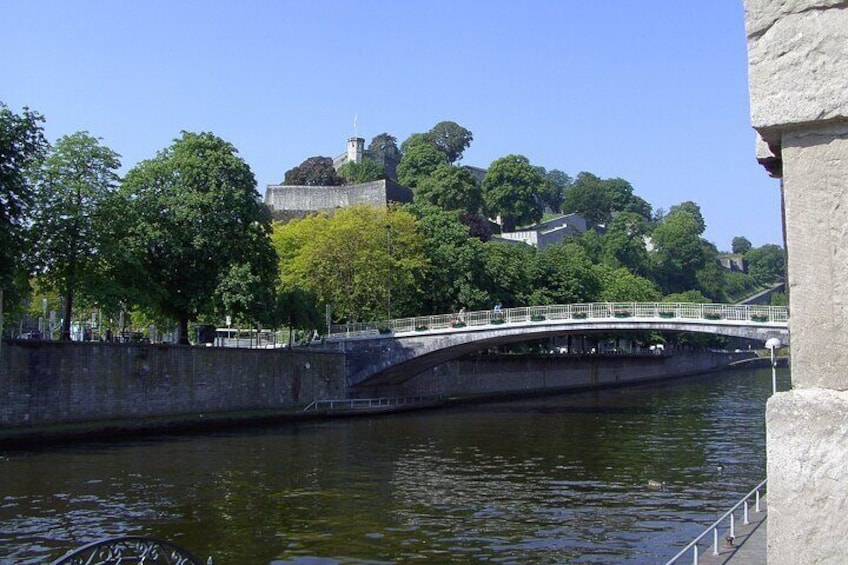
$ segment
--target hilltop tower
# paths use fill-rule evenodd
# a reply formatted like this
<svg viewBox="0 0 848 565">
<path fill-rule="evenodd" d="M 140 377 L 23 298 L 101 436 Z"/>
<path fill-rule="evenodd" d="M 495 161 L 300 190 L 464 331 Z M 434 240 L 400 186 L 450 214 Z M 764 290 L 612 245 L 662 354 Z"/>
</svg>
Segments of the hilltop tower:
<svg viewBox="0 0 848 565">
<path fill-rule="evenodd" d="M 361 163 L 363 159 L 365 148 L 365 142 L 364 138 L 356 137 L 350 137 L 347 142 L 347 162 Z"/>
</svg>

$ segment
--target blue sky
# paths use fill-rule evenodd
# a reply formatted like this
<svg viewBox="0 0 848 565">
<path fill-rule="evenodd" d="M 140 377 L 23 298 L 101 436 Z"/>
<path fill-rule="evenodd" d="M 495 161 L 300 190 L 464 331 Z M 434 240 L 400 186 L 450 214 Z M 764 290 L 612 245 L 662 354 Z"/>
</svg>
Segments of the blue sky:
<svg viewBox="0 0 848 565">
<path fill-rule="evenodd" d="M 4 22 L 0 42 L 0 99 L 17 112 L 25 105 L 44 114 L 49 140 L 84 129 L 122 155 L 124 171 L 166 147 L 184 130 L 213 132 L 235 145 L 256 176 L 260 195 L 268 184 L 281 182 L 285 171 L 313 155 L 340 155 L 354 130 L 367 140 L 386 131 L 401 141 L 446 119 L 472 130 L 475 138 L 462 163 L 484 167 L 507 154 L 523 154 L 534 164 L 576 175 L 580 171 L 625 179 L 656 209 L 691 200 L 700 205 L 707 224 L 706 238 L 725 251 L 734 236 L 744 235 L 756 246 L 782 242 L 779 185 L 756 163 L 748 102 L 743 0 L 685 1 L 676 0 L 414 1 L 243 0 L 227 1 L 0 0 Z"/>
</svg>

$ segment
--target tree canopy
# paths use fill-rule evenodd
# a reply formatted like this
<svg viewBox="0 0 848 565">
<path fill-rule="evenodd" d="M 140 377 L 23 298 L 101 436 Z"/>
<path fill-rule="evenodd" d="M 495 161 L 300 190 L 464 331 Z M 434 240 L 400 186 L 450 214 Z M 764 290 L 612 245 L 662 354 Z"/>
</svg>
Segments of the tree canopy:
<svg viewBox="0 0 848 565">
<path fill-rule="evenodd" d="M 49 146 L 43 135 L 42 123 L 44 119 L 41 115 L 26 108 L 19 114 L 12 112 L 4 103 L 0 101 L 0 288 L 6 292 L 7 303 L 17 304 L 27 286 L 27 267 L 20 251 L 25 248 L 27 216 L 32 203 L 33 189 L 29 170 L 43 158 Z"/>
<path fill-rule="evenodd" d="M 398 180 L 400 184 L 414 189 L 422 181 L 428 177 L 441 165 L 448 165 L 446 154 L 438 148 L 421 134 L 415 134 L 403 143 L 404 152 L 397 169 Z"/>
<path fill-rule="evenodd" d="M 354 206 L 337 210 L 333 215 L 317 215 L 283 224 L 275 224 L 273 239 L 280 261 L 280 284 L 283 291 L 301 288 L 313 293 L 321 306 L 330 306 L 334 319 L 351 321 L 383 319 L 391 312 L 393 316 L 414 314 L 416 291 L 420 275 L 426 270 L 427 261 L 422 251 L 423 240 L 417 231 L 414 216 L 402 210 L 389 210 L 364 206 Z"/>
<path fill-rule="evenodd" d="M 117 188 L 119 180 L 117 172 L 120 166 L 119 155 L 85 132 L 79 132 L 59 139 L 39 168 L 33 172 L 37 190 L 32 218 L 32 258 L 37 274 L 52 288 L 57 289 L 64 299 L 64 312 L 61 338 L 69 341 L 75 292 L 79 290 L 89 297 L 95 297 L 101 284 L 99 279 L 105 254 L 104 246 L 109 244 L 106 223 L 116 219 L 108 217 L 104 210 L 107 200 Z"/>
<path fill-rule="evenodd" d="M 346 182 L 342 177 L 338 175 L 333 165 L 333 159 L 329 157 L 319 156 L 315 156 L 307 159 L 299 165 L 289 170 L 285 173 L 284 184 L 289 185 L 312 186 L 337 186 L 342 185 Z"/>
<path fill-rule="evenodd" d="M 346 184 L 350 184 L 365 183 L 378 180 L 385 178 L 385 174 L 383 166 L 369 158 L 367 158 L 358 163 L 351 161 L 346 162 L 338 169 L 338 175 L 343 178 Z"/>
<path fill-rule="evenodd" d="M 431 128 L 424 136 L 445 154 L 449 163 L 454 163 L 462 159 L 463 153 L 470 145 L 473 140 L 472 132 L 452 121 L 442 121 Z"/>
<path fill-rule="evenodd" d="M 419 202 L 434 204 L 446 210 L 461 210 L 471 214 L 476 214 L 481 208 L 482 200 L 480 187 L 474 175 L 467 169 L 446 164 L 440 164 L 430 175 L 419 180 L 414 195 L 415 200 Z"/>
<path fill-rule="evenodd" d="M 577 213 L 586 219 L 591 225 L 600 226 L 609 224 L 616 213 L 628 211 L 638 214 L 646 219 L 650 218 L 651 208 L 649 204 L 639 197 L 633 194 L 633 188 L 630 183 L 620 178 L 602 179 L 591 173 L 581 171 L 572 184 L 565 189 L 561 208 L 564 213 Z"/>
<path fill-rule="evenodd" d="M 513 231 L 517 225 L 534 223 L 540 220 L 543 214 L 543 207 L 537 195 L 545 189 L 545 181 L 538 169 L 530 164 L 528 159 L 521 155 L 508 155 L 493 162 L 490 167 L 482 183 L 483 200 L 486 212 L 491 216 L 500 216 L 504 231 Z"/>
<path fill-rule="evenodd" d="M 121 186 L 115 205 L 119 224 L 114 226 L 115 237 L 120 238 L 122 251 L 117 273 L 141 305 L 178 322 L 178 342 L 187 343 L 187 323 L 203 315 L 232 315 L 238 319 L 254 321 L 267 310 L 261 303 L 269 298 L 266 290 L 273 288 L 276 259 L 270 243 L 270 216 L 259 198 L 253 173 L 231 144 L 212 134 L 183 132 L 182 136 L 152 159 L 140 163 L 128 172 Z"/>
</svg>

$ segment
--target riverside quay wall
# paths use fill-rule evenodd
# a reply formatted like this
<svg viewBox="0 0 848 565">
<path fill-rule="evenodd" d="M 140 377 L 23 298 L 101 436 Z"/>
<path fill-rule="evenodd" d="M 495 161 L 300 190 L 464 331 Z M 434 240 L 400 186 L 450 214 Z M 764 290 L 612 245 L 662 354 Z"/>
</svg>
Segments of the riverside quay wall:
<svg viewBox="0 0 848 565">
<path fill-rule="evenodd" d="M 19 341 L 3 343 L 0 352 L 0 443 L 26 443 L 91 434 L 114 434 L 164 428 L 206 427 L 302 417 L 301 409 L 315 400 L 341 399 L 353 396 L 414 396 L 437 395 L 459 398 L 512 396 L 636 383 L 711 371 L 756 355 L 750 352 L 676 352 L 670 355 L 620 356 L 591 355 L 477 356 L 445 363 L 393 387 L 351 391 L 347 386 L 344 354 L 316 349 L 270 350 L 136 344 Z"/>
<path fill-rule="evenodd" d="M 195 424 L 233 418 L 246 419 L 284 414 L 318 399 L 345 397 L 344 358 L 342 354 L 311 350 L 286 350 L 232 349 L 166 345 L 24 341 L 3 342 L 0 351 L 0 440 L 30 435 L 66 435 L 101 430 L 127 430 L 183 424 Z"/>
<path fill-rule="evenodd" d="M 398 385 L 368 389 L 365 396 L 413 396 L 442 395 L 448 397 L 488 397 L 528 395 L 582 389 L 609 387 L 693 375 L 721 369 L 735 363 L 756 358 L 756 353 L 749 351 L 675 351 L 670 353 L 637 355 L 560 355 L 556 354 L 522 355 L 479 355 L 444 363 Z"/>
</svg>

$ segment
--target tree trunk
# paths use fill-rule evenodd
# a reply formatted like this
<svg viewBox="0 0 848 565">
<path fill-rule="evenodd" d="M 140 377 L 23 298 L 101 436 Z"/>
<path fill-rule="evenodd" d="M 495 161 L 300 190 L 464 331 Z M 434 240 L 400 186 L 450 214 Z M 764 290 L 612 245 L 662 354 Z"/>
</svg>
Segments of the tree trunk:
<svg viewBox="0 0 848 565">
<path fill-rule="evenodd" d="M 73 284 L 69 282 L 64 299 L 64 309 L 60 339 L 62 341 L 71 341 L 71 323 L 73 294 Z M 45 324 L 48 322 L 45 319 Z"/>
<path fill-rule="evenodd" d="M 180 318 L 177 330 L 177 344 L 182 345 L 190 345 L 188 334 L 188 316 L 180 316 Z"/>
</svg>

